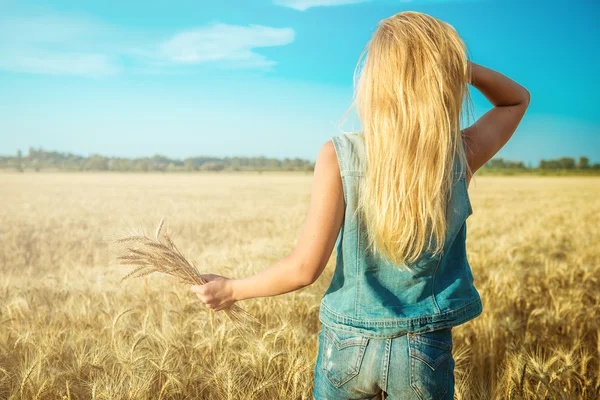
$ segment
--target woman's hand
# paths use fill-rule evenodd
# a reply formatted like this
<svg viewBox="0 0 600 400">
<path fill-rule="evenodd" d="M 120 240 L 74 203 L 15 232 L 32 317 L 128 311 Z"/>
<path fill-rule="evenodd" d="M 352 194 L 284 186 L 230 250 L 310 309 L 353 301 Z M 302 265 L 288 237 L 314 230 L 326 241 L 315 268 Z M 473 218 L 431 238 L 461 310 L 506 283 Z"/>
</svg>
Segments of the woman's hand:
<svg viewBox="0 0 600 400">
<path fill-rule="evenodd" d="M 478 67 L 478 65 L 469 60 L 468 61 L 467 61 L 469 65 L 468 72 L 469 70 L 468 83 L 472 85 L 473 85 L 474 81 L 474 76 Z"/>
<path fill-rule="evenodd" d="M 201 277 L 208 283 L 201 285 L 192 285 L 191 289 L 211 310 L 218 311 L 231 307 L 237 300 L 235 298 L 231 279 L 219 275 L 211 274 L 205 274 Z"/>
</svg>

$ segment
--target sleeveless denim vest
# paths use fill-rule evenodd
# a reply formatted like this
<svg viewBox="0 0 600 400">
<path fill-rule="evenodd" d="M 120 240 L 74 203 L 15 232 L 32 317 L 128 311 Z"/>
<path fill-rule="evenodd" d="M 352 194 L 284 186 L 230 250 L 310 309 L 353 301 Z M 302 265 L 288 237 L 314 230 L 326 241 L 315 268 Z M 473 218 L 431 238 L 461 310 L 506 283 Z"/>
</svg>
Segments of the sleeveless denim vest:
<svg viewBox="0 0 600 400">
<path fill-rule="evenodd" d="M 374 338 L 390 338 L 409 333 L 417 333 L 433 331 L 459 325 L 473 319 L 482 313 L 482 303 L 478 292 L 473 284 L 473 277 L 466 255 L 466 219 L 473 213 L 466 185 L 466 174 L 455 166 L 453 173 L 453 187 L 447 210 L 447 233 L 442 254 L 434 257 L 426 252 L 411 266 L 414 272 L 399 268 L 388 260 L 373 255 L 366 248 L 367 240 L 366 229 L 356 212 L 358 194 L 364 174 L 364 161 L 366 157 L 362 133 L 346 133 L 332 138 L 340 169 L 346 206 L 344 220 L 336 242 L 336 266 L 332 280 L 321 301 L 319 319 L 325 325 L 354 332 L 361 335 Z"/>
</svg>

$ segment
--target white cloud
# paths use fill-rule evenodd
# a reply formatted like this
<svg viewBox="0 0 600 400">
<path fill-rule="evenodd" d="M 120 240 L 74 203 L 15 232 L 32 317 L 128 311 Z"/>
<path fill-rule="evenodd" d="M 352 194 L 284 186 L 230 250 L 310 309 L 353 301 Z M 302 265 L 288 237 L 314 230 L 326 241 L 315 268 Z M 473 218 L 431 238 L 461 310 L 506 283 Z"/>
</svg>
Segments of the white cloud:
<svg viewBox="0 0 600 400">
<path fill-rule="evenodd" d="M 110 75 L 118 72 L 119 68 L 113 56 L 103 51 L 102 46 L 96 46 L 92 43 L 102 42 L 109 31 L 105 26 L 82 16 L 43 15 L 45 16 L 15 17 L 0 17 L 0 68 L 10 71 L 43 74 L 60 74 L 94 76 Z"/>
<path fill-rule="evenodd" d="M 300 11 L 304 11 L 312 7 L 335 6 L 367 2 L 373 0 L 274 0 L 274 4 L 292 8 Z M 449 2 L 447 3 L 456 2 L 480 1 L 482 0 L 394 0 L 387 3 L 399 2 L 402 3 L 433 3 L 440 2 L 438 3 Z"/>
<path fill-rule="evenodd" d="M 295 9 L 300 11 L 304 11 L 308 9 L 313 7 L 328 6 L 336 6 L 349 4 L 353 4 L 365 2 L 371 0 L 275 0 L 275 4 Z"/>
<path fill-rule="evenodd" d="M 22 72 L 44 74 L 61 74 L 91 76 L 95 76 L 112 75 L 118 73 L 119 69 L 110 58 L 102 54 L 85 53 L 79 54 L 60 54 L 28 51 L 22 54 L 14 54 L 0 58 L 0 68 L 16 72 Z"/>
<path fill-rule="evenodd" d="M 276 63 L 253 51 L 257 48 L 287 45 L 295 39 L 295 32 L 290 28 L 275 28 L 257 25 L 243 26 L 228 25 L 219 23 L 206 27 L 185 31 L 170 38 L 159 45 L 157 56 L 165 59 L 173 63 L 184 64 L 194 64 L 219 61 L 231 63 L 238 67 L 268 67 Z"/>
<path fill-rule="evenodd" d="M 156 73 L 167 72 L 177 65 L 193 65 L 203 63 L 217 63 L 236 68 L 257 68 L 268 69 L 277 63 L 256 52 L 257 48 L 287 45 L 295 39 L 295 31 L 290 28 L 276 28 L 258 25 L 238 26 L 218 23 L 181 32 L 172 36 L 158 34 L 119 28 L 79 15 L 49 15 L 21 17 L 0 16 L 0 69 L 24 73 L 78 75 L 83 76 L 100 76 L 116 74 L 125 68 L 134 72 L 149 71 Z"/>
</svg>

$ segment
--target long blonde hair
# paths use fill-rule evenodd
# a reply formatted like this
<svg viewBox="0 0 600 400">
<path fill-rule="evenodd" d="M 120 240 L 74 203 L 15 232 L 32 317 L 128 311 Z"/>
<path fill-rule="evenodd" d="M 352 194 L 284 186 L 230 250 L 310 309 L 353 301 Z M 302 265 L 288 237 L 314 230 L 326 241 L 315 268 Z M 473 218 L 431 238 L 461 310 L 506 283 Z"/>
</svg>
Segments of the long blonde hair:
<svg viewBox="0 0 600 400">
<path fill-rule="evenodd" d="M 437 256 L 443 249 L 446 231 L 446 205 L 452 189 L 453 180 L 452 167 L 457 156 L 462 171 L 468 167 L 463 147 L 460 127 L 463 99 L 470 99 L 468 85 L 470 73 L 465 44 L 451 25 L 426 14 L 411 11 L 401 12 L 379 22 L 378 27 L 360 57 L 354 74 L 355 86 L 354 100 L 348 111 L 355 105 L 362 126 L 366 153 L 366 171 L 359 191 L 357 212 L 361 213 L 369 239 L 368 247 L 374 252 L 384 256 L 399 267 L 409 268 L 425 251 Z"/>
</svg>

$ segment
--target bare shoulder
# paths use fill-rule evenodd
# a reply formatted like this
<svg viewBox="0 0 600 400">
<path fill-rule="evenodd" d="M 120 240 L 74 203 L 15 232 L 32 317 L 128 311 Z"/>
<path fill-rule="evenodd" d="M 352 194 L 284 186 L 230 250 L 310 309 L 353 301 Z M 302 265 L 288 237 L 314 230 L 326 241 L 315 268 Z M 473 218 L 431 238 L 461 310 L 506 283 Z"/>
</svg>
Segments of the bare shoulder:
<svg viewBox="0 0 600 400">
<path fill-rule="evenodd" d="M 324 144 L 323 144 L 320 150 L 320 154 L 323 152 L 325 156 L 329 157 L 333 156 L 335 158 L 336 156 L 335 151 L 335 147 L 332 139 L 330 139 Z"/>
<path fill-rule="evenodd" d="M 337 170 L 338 175 L 339 173 L 339 167 L 335 147 L 331 139 L 321 146 L 317 159 L 317 163 L 321 166 L 326 168 L 323 169 L 329 170 L 333 172 Z"/>
</svg>

